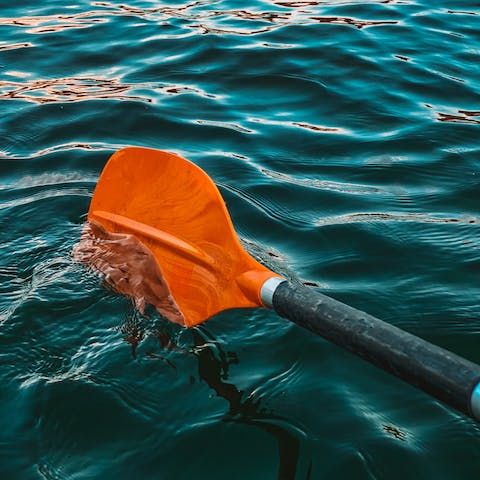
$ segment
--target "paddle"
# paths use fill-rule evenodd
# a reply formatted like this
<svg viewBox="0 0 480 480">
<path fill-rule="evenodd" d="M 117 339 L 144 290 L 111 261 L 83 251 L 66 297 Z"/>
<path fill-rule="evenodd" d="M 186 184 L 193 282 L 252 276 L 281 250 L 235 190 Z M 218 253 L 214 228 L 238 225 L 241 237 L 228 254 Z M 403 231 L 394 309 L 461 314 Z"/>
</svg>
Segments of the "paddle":
<svg viewBox="0 0 480 480">
<path fill-rule="evenodd" d="M 204 322 L 214 314 L 230 308 L 262 306 L 272 308 L 278 314 L 352 352 L 477 420 L 480 420 L 480 366 L 367 314 L 339 302 L 303 285 L 294 285 L 255 261 L 241 246 L 220 193 L 208 175 L 194 164 L 176 155 L 152 149 L 131 147 L 119 151 L 110 158 L 101 175 L 92 198 L 88 216 L 89 220 L 101 224 L 108 232 L 133 234 L 151 250 L 188 327 Z"/>
</svg>

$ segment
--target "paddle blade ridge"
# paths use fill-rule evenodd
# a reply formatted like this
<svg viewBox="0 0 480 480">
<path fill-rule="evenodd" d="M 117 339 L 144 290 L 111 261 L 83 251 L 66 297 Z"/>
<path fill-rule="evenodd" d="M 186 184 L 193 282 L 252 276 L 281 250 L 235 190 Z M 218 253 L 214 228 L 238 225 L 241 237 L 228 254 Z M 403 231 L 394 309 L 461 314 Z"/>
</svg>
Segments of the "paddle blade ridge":
<svg viewBox="0 0 480 480">
<path fill-rule="evenodd" d="M 158 150 L 136 147 L 129 147 L 116 152 L 107 163 L 100 177 L 91 202 L 88 219 L 101 225 L 109 232 L 135 235 L 152 253 L 175 301 L 183 315 L 187 326 L 199 324 L 219 312 L 230 308 L 262 306 L 260 288 L 264 281 L 276 275 L 251 257 L 242 247 L 236 235 L 229 215 L 219 191 L 208 175 L 196 165 L 175 154 Z"/>
</svg>

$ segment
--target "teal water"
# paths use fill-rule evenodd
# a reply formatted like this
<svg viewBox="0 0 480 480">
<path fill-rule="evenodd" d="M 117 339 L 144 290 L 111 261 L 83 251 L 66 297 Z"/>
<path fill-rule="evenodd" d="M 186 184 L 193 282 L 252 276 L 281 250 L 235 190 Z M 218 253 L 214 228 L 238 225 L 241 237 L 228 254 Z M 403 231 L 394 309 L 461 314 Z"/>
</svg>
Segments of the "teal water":
<svg viewBox="0 0 480 480">
<path fill-rule="evenodd" d="M 323 292 L 480 363 L 480 4 L 466 1 L 320 1 L 195 1 L 191 3 L 138 1 L 128 3 L 50 0 L 3 2 L 0 14 L 0 419 L 0 479 L 340 479 L 477 479 L 480 462 L 480 430 L 477 424 L 400 381 L 264 310 L 225 311 L 197 329 L 187 330 L 169 324 L 152 311 L 143 319 L 128 300 L 103 287 L 97 278 L 72 261 L 71 250 L 79 238 L 96 180 L 108 157 L 121 146 L 138 145 L 174 151 L 202 166 L 220 187 L 240 236 L 260 256 L 273 251 L 272 267 L 299 280 L 317 285 Z"/>
</svg>

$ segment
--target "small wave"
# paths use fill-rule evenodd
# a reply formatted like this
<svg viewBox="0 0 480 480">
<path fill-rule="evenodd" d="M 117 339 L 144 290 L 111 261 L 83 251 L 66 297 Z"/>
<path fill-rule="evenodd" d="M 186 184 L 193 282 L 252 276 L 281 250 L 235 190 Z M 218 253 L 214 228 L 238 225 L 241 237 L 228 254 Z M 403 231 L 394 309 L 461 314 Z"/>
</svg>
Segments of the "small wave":
<svg viewBox="0 0 480 480">
<path fill-rule="evenodd" d="M 352 133 L 347 130 L 343 128 L 339 127 L 332 127 L 328 126 L 316 125 L 306 122 L 300 121 L 285 121 L 275 120 L 255 117 L 251 117 L 247 119 L 251 122 L 258 123 L 265 125 L 270 125 L 282 127 L 287 128 L 298 128 L 321 134 L 347 134 Z"/>
<path fill-rule="evenodd" d="M 325 217 L 317 220 L 317 226 L 336 225 L 354 223 L 387 222 L 408 222 L 431 223 L 450 224 L 448 223 L 471 224 L 475 224 L 480 222 L 480 218 L 473 217 L 469 218 L 445 217 L 438 217 L 425 213 L 375 213 L 357 213 L 341 215 L 333 217 Z"/>
<path fill-rule="evenodd" d="M 70 15 L 64 14 L 17 17 L 13 18 L 0 18 L 0 26 L 13 26 L 27 28 L 27 32 L 31 34 L 38 34 L 51 33 L 74 28 L 86 28 L 96 24 L 106 22 L 106 19 L 98 17 L 98 13 L 93 11 L 83 12 Z"/>
<path fill-rule="evenodd" d="M 124 83 L 118 78 L 92 77 L 66 77 L 64 78 L 42 79 L 29 80 L 24 82 L 14 81 L 0 81 L 0 100 L 22 100 L 40 104 L 55 103 L 67 103 L 94 100 L 136 101 L 148 103 L 154 102 L 154 96 L 135 95 L 131 94 L 132 91 L 141 89 L 160 95 L 196 95 L 204 98 L 217 99 L 218 95 L 207 92 L 194 85 L 145 83 Z M 26 72 L 17 72 L 24 77 L 29 77 Z"/>
<path fill-rule="evenodd" d="M 272 1 L 276 5 L 291 8 L 304 8 L 314 6 L 323 6 L 329 4 L 324 0 L 306 0 L 278 1 Z M 402 0 L 370 0 L 369 4 L 410 4 L 410 1 Z M 363 5 L 366 3 L 361 0 L 347 0 L 343 1 L 337 1 L 333 3 L 338 6 L 345 5 Z"/>
<path fill-rule="evenodd" d="M 93 176 L 86 177 L 82 172 L 70 172 L 68 173 L 45 173 L 37 175 L 28 175 L 21 178 L 13 184 L 7 185 L 11 188 L 16 187 L 30 187 L 54 185 L 69 183 L 76 183 L 83 182 L 96 183 L 97 178 Z M 2 188 L 0 184 L 0 189 Z"/>
<path fill-rule="evenodd" d="M 478 12 L 468 11 L 467 11 L 447 10 L 446 13 L 450 14 L 465 15 L 471 15 L 475 16 L 480 14 Z"/>
<path fill-rule="evenodd" d="M 213 121 L 205 120 L 194 120 L 194 123 L 201 125 L 216 127 L 225 128 L 237 131 L 241 133 L 251 134 L 258 133 L 253 130 L 247 128 L 240 125 L 228 122 Z"/>
<path fill-rule="evenodd" d="M 480 118 L 477 119 L 476 117 L 480 117 L 480 111 L 478 110 L 453 109 L 449 112 L 442 112 L 436 109 L 433 105 L 429 104 L 424 104 L 425 107 L 433 111 L 436 116 L 436 120 L 440 122 L 452 123 L 475 124 L 480 124 Z"/>
<path fill-rule="evenodd" d="M 44 200 L 49 198 L 67 196 L 71 195 L 76 196 L 84 196 L 88 197 L 92 194 L 88 189 L 82 188 L 67 188 L 69 189 L 52 190 L 54 189 L 43 190 L 35 194 L 18 198 L 0 203 L 0 210 L 29 204 Z"/>
<path fill-rule="evenodd" d="M 123 84 L 117 79 L 112 79 L 89 77 L 64 77 L 66 78 L 42 79 L 37 79 L 24 82 L 4 81 L 0 81 L 0 100 L 23 100 L 39 104 L 61 102 L 75 102 L 89 100 L 105 100 L 140 101 L 150 103 L 152 99 L 148 97 L 127 94 L 137 86 L 133 84 Z"/>
<path fill-rule="evenodd" d="M 0 44 L 0 51 L 12 50 L 14 49 L 29 48 L 34 46 L 32 43 L 28 42 L 11 44 L 7 44 L 5 45 L 2 41 L 2 44 Z"/>
<path fill-rule="evenodd" d="M 310 188 L 314 188 L 324 190 L 361 195 L 385 193 L 380 187 L 371 187 L 363 185 L 359 185 L 332 181 L 307 178 L 297 178 L 291 175 L 271 170 L 265 168 L 261 168 L 261 172 L 267 176 L 273 179 L 298 185 Z"/>
<path fill-rule="evenodd" d="M 476 117 L 480 117 L 480 111 L 474 111 L 458 110 L 456 114 L 450 114 L 439 112 L 438 113 L 437 119 L 442 122 L 464 123 L 467 124 L 480 124 L 480 118 L 474 118 Z"/>
<path fill-rule="evenodd" d="M 7 272 L 14 272 L 17 274 L 10 278 L 10 284 L 14 287 L 14 291 L 10 292 L 11 301 L 6 309 L 0 311 L 0 326 L 5 324 L 27 300 L 34 298 L 40 298 L 40 291 L 49 284 L 62 281 L 68 283 L 64 278 L 71 268 L 71 263 L 67 257 L 55 257 L 39 263 L 33 267 L 30 274 L 25 278 L 19 277 L 16 266 L 7 267 Z M 30 252 L 36 246 L 44 246 L 44 241 L 40 238 L 31 238 L 21 243 L 25 250 Z"/>
<path fill-rule="evenodd" d="M 400 22 L 396 21 L 384 20 L 365 20 L 357 18 L 349 17 L 330 17 L 326 16 L 324 17 L 309 17 L 314 21 L 321 23 L 325 23 L 332 24 L 353 26 L 359 29 L 362 29 L 368 27 L 390 25 L 396 25 Z"/>
<path fill-rule="evenodd" d="M 271 32 L 280 28 L 293 25 L 331 24 L 344 25 L 360 29 L 377 26 L 394 25 L 400 23 L 395 20 L 369 20 L 352 17 L 310 15 L 311 11 L 302 8 L 309 6 L 323 6 L 324 2 L 274 2 L 274 4 L 288 10 L 253 11 L 248 9 L 212 9 L 209 2 L 195 1 L 184 5 L 176 6 L 164 6 L 152 8 L 141 8 L 123 4 L 116 4 L 109 2 L 92 2 L 93 10 L 70 14 L 61 14 L 30 16 L 14 18 L 0 18 L 0 25 L 26 28 L 28 34 L 41 35 L 72 29 L 81 29 L 91 27 L 108 22 L 110 17 L 117 16 L 139 17 L 145 20 L 169 22 L 178 19 L 187 21 L 185 28 L 196 30 L 202 34 L 250 36 Z M 238 22 L 243 22 L 245 27 L 239 29 Z M 383 1 L 381 3 L 392 3 Z"/>
<path fill-rule="evenodd" d="M 113 152 L 126 146 L 123 144 L 112 144 L 97 142 L 86 143 L 70 142 L 72 143 L 60 144 L 45 148 L 26 155 L 21 155 L 13 153 L 0 151 L 0 159 L 24 159 L 22 160 L 37 159 L 40 157 L 58 153 L 78 150 L 87 151 L 100 151 Z M 97 181 L 98 177 L 95 177 L 95 181 Z"/>
<path fill-rule="evenodd" d="M 270 218 L 283 224 L 299 228 L 308 228 L 312 226 L 312 224 L 309 219 L 302 215 L 302 212 L 296 212 L 276 203 L 262 199 L 251 194 L 245 190 L 232 185 L 228 185 L 221 183 L 217 184 L 246 201 L 254 207 L 262 212 Z"/>
<path fill-rule="evenodd" d="M 262 382 L 262 384 L 250 393 L 250 398 L 254 398 L 259 397 L 268 399 L 269 398 L 284 394 L 290 390 L 295 388 L 296 384 L 300 383 L 304 374 L 301 367 L 300 362 L 294 362 L 291 366 L 273 375 L 268 379 Z"/>
<path fill-rule="evenodd" d="M 241 242 L 246 251 L 260 263 L 264 265 L 272 271 L 278 273 L 283 277 L 295 283 L 299 283 L 301 282 L 297 275 L 289 266 L 290 260 L 281 253 L 269 247 L 267 247 L 251 240 L 240 238 Z"/>
</svg>

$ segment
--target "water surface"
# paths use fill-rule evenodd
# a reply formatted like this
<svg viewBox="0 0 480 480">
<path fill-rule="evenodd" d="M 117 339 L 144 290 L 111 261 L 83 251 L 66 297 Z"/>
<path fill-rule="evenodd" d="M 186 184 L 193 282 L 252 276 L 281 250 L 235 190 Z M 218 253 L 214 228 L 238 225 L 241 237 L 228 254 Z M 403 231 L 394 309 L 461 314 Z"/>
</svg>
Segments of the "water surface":
<svg viewBox="0 0 480 480">
<path fill-rule="evenodd" d="M 220 187 L 240 237 L 273 268 L 470 359 L 480 363 L 479 337 L 480 327 L 480 7 L 471 1 L 379 1 L 204 1 L 61 2 L 56 0 L 3 2 L 0 14 L 0 375 L 1 388 L 0 477 L 20 479 L 186 479 L 477 478 L 480 458 L 480 429 L 472 421 L 358 359 L 264 310 L 225 311 L 193 331 L 169 323 L 149 308 L 143 317 L 127 298 L 107 289 L 96 276 L 74 262 L 71 253 L 80 236 L 95 183 L 110 154 L 125 145 L 138 145 L 174 151 L 203 167 Z"/>
</svg>

